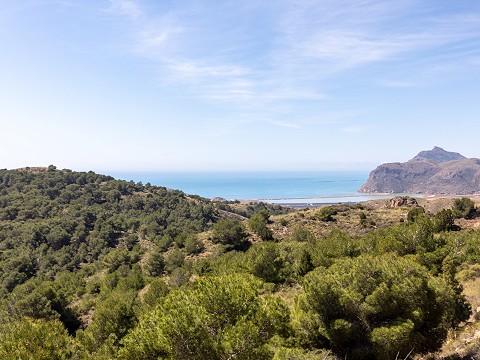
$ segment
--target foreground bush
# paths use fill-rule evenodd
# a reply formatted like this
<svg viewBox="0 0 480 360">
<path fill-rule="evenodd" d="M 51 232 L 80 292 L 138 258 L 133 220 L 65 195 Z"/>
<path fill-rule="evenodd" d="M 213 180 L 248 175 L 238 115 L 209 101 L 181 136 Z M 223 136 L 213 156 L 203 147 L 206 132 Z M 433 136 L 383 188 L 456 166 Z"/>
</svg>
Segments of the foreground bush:
<svg viewBox="0 0 480 360">
<path fill-rule="evenodd" d="M 61 322 L 57 320 L 50 321 L 41 319 L 36 319 L 24 318 L 23 320 L 1 325 L 0 328 L 0 359 L 7 360 L 27 359 L 46 360 L 54 360 L 73 359 L 77 358 L 76 353 L 75 340 L 69 337 Z"/>
<path fill-rule="evenodd" d="M 122 340 L 124 346 L 119 353 L 120 359 L 156 359 L 160 358 L 179 359 L 263 359 L 272 357 L 266 345 L 274 335 L 284 333 L 288 323 L 289 315 L 288 308 L 277 298 L 269 296 L 260 296 L 259 291 L 261 283 L 252 276 L 236 274 L 202 279 L 188 289 L 170 293 L 153 312 L 147 313 L 140 321 L 137 327 Z"/>
<path fill-rule="evenodd" d="M 403 358 L 410 352 L 421 353 L 438 349 L 446 337 L 448 327 L 459 323 L 468 317 L 468 309 L 463 298 L 447 280 L 433 277 L 426 269 L 408 257 L 400 258 L 390 254 L 380 256 L 362 255 L 357 258 L 337 260 L 330 268 L 318 268 L 305 275 L 304 292 L 302 306 L 304 310 L 303 327 L 312 344 L 317 347 L 328 346 L 351 359 L 393 359 L 398 355 Z"/>
</svg>

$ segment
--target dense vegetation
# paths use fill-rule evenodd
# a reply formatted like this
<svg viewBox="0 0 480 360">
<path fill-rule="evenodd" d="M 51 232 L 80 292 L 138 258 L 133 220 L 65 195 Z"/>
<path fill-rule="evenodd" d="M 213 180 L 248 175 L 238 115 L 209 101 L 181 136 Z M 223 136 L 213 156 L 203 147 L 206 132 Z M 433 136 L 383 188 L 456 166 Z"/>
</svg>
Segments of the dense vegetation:
<svg viewBox="0 0 480 360">
<path fill-rule="evenodd" d="M 469 320 L 471 307 L 462 291 L 460 279 L 472 281 L 480 277 L 480 231 L 460 229 L 455 221 L 476 218 L 475 204 L 467 199 L 456 199 L 451 209 L 444 209 L 431 215 L 420 207 L 389 212 L 395 219 L 380 226 L 382 219 L 364 206 L 332 206 L 319 209 L 293 212 L 265 204 L 213 203 L 209 200 L 160 187 L 118 180 L 91 172 L 82 173 L 50 167 L 0 171 L 0 359 L 307 359 L 395 359 L 438 351 L 451 331 Z M 330 229 L 324 236 L 320 229 Z"/>
<path fill-rule="evenodd" d="M 57 171 L 52 166 L 46 171 L 0 171 L 0 229 L 1 253 L 0 294 L 10 292 L 18 285 L 35 276 L 52 279 L 59 272 L 77 269 L 100 260 L 105 263 L 113 270 L 123 263 L 136 263 L 142 252 L 138 244 L 143 238 L 159 244 L 169 244 L 182 233 L 195 233 L 204 230 L 214 220 L 213 207 L 204 199 L 189 200 L 183 193 L 133 182 L 117 181 L 110 177 L 99 175 L 92 172 L 80 173 L 69 171 Z"/>
</svg>

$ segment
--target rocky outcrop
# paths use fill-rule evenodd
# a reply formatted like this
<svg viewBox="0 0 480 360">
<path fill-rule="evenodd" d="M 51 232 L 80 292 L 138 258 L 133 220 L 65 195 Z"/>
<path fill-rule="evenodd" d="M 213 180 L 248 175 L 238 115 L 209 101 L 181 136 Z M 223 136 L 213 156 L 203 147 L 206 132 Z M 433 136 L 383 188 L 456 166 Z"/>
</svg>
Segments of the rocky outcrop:
<svg viewBox="0 0 480 360">
<path fill-rule="evenodd" d="M 418 203 L 416 199 L 409 196 L 399 196 L 392 198 L 386 203 L 385 207 L 394 209 L 399 208 L 403 206 L 408 207 L 419 207 Z"/>
<path fill-rule="evenodd" d="M 480 159 L 473 158 L 469 159 L 460 154 L 446 151 L 436 146 L 435 148 L 429 151 L 422 151 L 412 159 L 404 163 L 389 163 L 381 165 L 371 172 L 368 181 L 361 187 L 360 192 L 369 193 L 440 194 L 462 195 L 480 193 Z"/>
</svg>

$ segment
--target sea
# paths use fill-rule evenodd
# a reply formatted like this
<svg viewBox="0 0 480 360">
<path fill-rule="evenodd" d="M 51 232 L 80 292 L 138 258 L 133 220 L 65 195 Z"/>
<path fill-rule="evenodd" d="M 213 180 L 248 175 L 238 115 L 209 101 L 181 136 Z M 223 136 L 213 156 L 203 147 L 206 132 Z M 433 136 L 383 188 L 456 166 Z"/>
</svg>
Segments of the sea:
<svg viewBox="0 0 480 360">
<path fill-rule="evenodd" d="M 109 172 L 109 174 L 117 179 L 139 182 L 180 190 L 188 194 L 197 195 L 210 199 L 218 197 L 228 200 L 245 200 L 260 201 L 277 204 L 314 206 L 314 205 L 344 202 L 360 202 L 375 199 L 391 197 L 391 196 L 363 194 L 358 193 L 359 188 L 368 178 L 369 172 L 363 171 L 327 171 L 305 172 L 273 172 L 268 172 Z"/>
</svg>

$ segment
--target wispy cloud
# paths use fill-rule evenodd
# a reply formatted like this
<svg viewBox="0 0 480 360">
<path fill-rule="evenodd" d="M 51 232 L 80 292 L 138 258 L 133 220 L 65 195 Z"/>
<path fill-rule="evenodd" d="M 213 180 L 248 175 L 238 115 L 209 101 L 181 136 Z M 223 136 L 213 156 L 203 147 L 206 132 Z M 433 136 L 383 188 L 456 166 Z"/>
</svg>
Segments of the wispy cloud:
<svg viewBox="0 0 480 360">
<path fill-rule="evenodd" d="M 168 66 L 174 73 L 180 74 L 184 77 L 193 79 L 194 78 L 209 78 L 211 77 L 228 78 L 242 77 L 248 73 L 247 69 L 238 66 L 232 65 L 204 66 L 199 65 L 192 62 L 184 62 L 182 63 L 172 63 Z M 244 82 L 239 85 L 244 85 L 248 82 Z"/>
<path fill-rule="evenodd" d="M 125 16 L 135 20 L 139 18 L 143 14 L 138 3 L 133 0 L 109 0 L 110 4 L 108 11 L 113 14 Z"/>
<path fill-rule="evenodd" d="M 330 31 L 323 33 L 322 32 L 315 34 L 314 38 L 310 39 L 302 44 L 303 55 L 327 61 L 343 61 L 352 65 L 358 65 L 371 62 L 380 61 L 390 58 L 400 51 L 405 46 L 405 42 L 400 39 L 379 39 L 357 36 L 359 35 L 350 31 Z"/>
<path fill-rule="evenodd" d="M 268 123 L 269 123 L 276 126 L 288 128 L 293 129 L 299 129 L 303 127 L 297 124 L 286 122 L 277 121 L 269 120 Z"/>
<path fill-rule="evenodd" d="M 406 69 L 411 72 L 423 72 L 432 63 L 438 63 L 441 51 L 461 57 L 470 57 L 465 46 L 465 41 L 480 37 L 480 30 L 477 25 L 479 14 L 451 14 L 447 15 L 419 14 L 426 7 L 435 8 L 435 4 L 426 0 L 418 2 L 405 1 L 396 3 L 380 1 L 358 1 L 353 4 L 343 1 L 337 2 L 317 1 L 304 3 L 297 12 L 285 15 L 284 23 L 285 45 L 278 50 L 279 57 L 293 66 L 317 69 L 317 74 L 324 78 L 336 77 L 340 74 L 374 64 L 395 65 L 394 71 Z M 392 72 L 392 67 L 385 71 Z M 478 52 L 478 45 L 474 51 Z"/>
<path fill-rule="evenodd" d="M 290 0 L 268 1 L 263 3 L 227 1 L 220 3 L 188 1 L 181 4 L 171 3 L 169 7 L 159 4 L 157 12 L 147 13 L 136 0 L 110 0 L 110 13 L 125 17 L 134 23 L 129 27 L 132 51 L 155 64 L 162 84 L 175 87 L 183 94 L 208 101 L 225 102 L 243 112 L 268 107 L 281 109 L 287 105 L 293 113 L 300 102 L 328 102 L 337 88 L 356 81 L 361 86 L 412 87 L 439 77 L 427 74 L 449 67 L 462 71 L 460 64 L 467 62 L 473 67 L 480 57 L 480 47 L 471 45 L 471 40 L 480 38 L 480 14 L 472 13 L 440 14 L 430 11 L 437 3 L 432 0 L 407 0 L 400 2 L 387 2 L 379 0 L 341 0 L 333 2 L 329 0 Z M 358 132 L 359 128 L 345 127 L 343 132 Z M 373 64 L 378 65 L 373 72 L 367 71 Z M 299 121 L 291 121 L 288 125 L 299 126 Z"/>
</svg>

